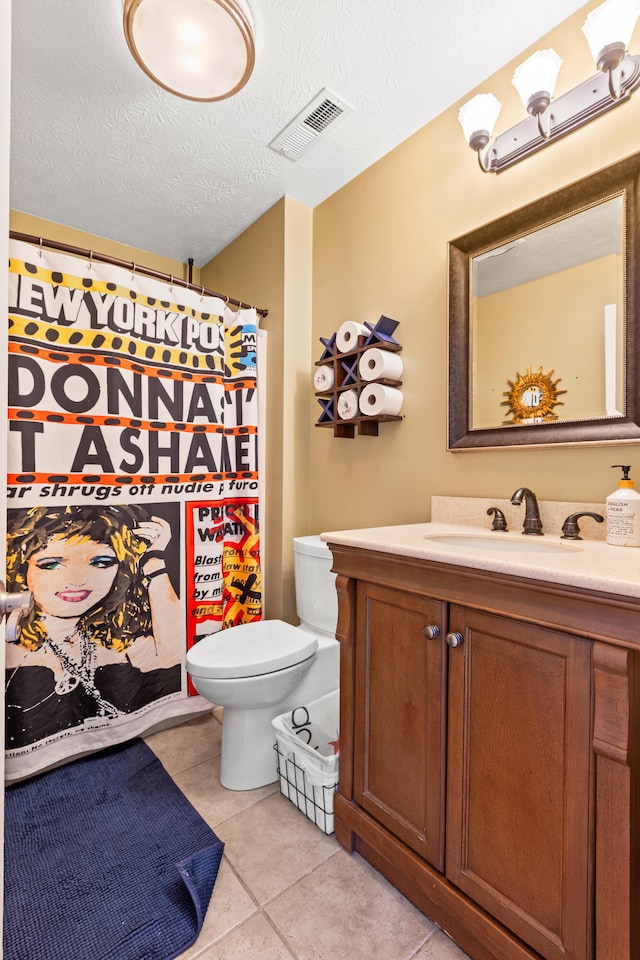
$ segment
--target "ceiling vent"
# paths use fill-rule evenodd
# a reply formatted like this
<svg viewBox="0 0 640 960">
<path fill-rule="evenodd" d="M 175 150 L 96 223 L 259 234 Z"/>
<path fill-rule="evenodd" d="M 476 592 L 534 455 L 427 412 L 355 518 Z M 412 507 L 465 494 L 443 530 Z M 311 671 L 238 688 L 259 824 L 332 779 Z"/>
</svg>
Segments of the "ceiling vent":
<svg viewBox="0 0 640 960">
<path fill-rule="evenodd" d="M 274 150 L 295 161 L 305 153 L 343 117 L 352 112 L 352 108 L 339 97 L 325 87 L 280 133 L 269 145 Z"/>
</svg>

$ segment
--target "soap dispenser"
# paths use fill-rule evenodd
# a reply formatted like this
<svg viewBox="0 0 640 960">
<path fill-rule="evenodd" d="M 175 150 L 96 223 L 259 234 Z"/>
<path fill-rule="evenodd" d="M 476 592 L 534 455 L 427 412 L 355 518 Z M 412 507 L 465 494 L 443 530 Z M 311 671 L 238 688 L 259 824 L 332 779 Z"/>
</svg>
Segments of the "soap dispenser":
<svg viewBox="0 0 640 960">
<path fill-rule="evenodd" d="M 606 542 L 613 545 L 636 547 L 640 547 L 640 495 L 634 489 L 634 483 L 629 477 L 630 465 L 613 465 L 613 469 L 618 468 L 623 471 L 623 476 L 618 485 L 618 489 L 606 498 Z"/>
</svg>

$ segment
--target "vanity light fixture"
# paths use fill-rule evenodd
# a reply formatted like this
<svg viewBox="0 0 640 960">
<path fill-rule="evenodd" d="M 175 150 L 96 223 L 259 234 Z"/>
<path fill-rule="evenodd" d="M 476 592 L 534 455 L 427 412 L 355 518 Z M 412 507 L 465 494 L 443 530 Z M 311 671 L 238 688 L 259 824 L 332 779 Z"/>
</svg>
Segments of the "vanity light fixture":
<svg viewBox="0 0 640 960">
<path fill-rule="evenodd" d="M 549 143 L 574 130 L 627 99 L 640 83 L 640 56 L 631 56 L 626 51 L 640 13 L 640 0 L 607 0 L 589 14 L 582 28 L 599 72 L 569 91 L 554 99 L 555 84 L 562 61 L 553 49 L 538 51 L 515 70 L 513 82 L 529 114 L 528 118 L 489 141 L 502 104 L 491 94 L 478 94 L 460 109 L 458 117 L 469 145 L 477 154 L 480 167 L 485 172 L 500 172 Z"/>
<path fill-rule="evenodd" d="M 217 101 L 233 96 L 246 84 L 253 70 L 255 55 L 253 20 L 245 0 L 129 0 L 124 0 L 124 31 L 127 44 L 138 65 L 155 83 L 177 96 L 193 101 Z"/>
<path fill-rule="evenodd" d="M 549 107 L 554 92 L 558 74 L 563 61 L 552 48 L 535 53 L 526 61 L 515 70 L 512 82 L 529 114 L 537 118 L 539 133 L 545 139 L 549 139 L 550 129 Z"/>
</svg>

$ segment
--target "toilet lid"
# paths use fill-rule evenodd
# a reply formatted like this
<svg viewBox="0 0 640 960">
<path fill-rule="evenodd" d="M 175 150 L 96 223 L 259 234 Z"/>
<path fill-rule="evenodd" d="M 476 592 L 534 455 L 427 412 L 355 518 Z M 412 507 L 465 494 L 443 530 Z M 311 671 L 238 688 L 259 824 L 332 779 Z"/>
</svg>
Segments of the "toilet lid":
<svg viewBox="0 0 640 960">
<path fill-rule="evenodd" d="M 317 637 L 283 621 L 269 620 L 240 625 L 200 639 L 187 653 L 187 671 L 194 676 L 206 678 L 236 678 L 256 676 L 277 671 L 306 660 L 316 652 L 318 644 Z"/>
</svg>

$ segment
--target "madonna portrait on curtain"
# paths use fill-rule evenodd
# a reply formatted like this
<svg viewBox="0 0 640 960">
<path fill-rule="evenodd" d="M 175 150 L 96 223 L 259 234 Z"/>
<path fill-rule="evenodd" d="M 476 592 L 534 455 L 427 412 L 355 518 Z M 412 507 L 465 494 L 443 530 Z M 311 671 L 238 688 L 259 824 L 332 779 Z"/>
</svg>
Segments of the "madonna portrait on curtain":
<svg viewBox="0 0 640 960">
<path fill-rule="evenodd" d="M 183 632 L 180 603 L 167 569 L 168 548 L 172 537 L 171 523 L 140 505 L 80 505 L 8 510 L 7 584 L 10 592 L 32 590 L 35 602 L 32 614 L 22 622 L 18 642 L 6 646 L 6 749 L 16 749 L 80 726 L 92 718 L 113 718 L 133 712 L 156 700 L 180 692 Z"/>
</svg>

